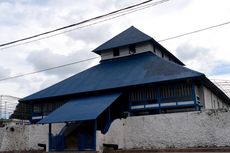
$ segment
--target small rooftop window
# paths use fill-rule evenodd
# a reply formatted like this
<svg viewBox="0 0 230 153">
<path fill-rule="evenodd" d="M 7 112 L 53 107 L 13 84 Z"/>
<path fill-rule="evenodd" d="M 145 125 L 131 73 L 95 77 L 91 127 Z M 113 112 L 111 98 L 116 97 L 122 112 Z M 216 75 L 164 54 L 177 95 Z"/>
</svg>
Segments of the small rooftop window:
<svg viewBox="0 0 230 153">
<path fill-rule="evenodd" d="M 165 56 L 163 52 L 162 53 L 162 58 L 166 57 Z"/>
<path fill-rule="evenodd" d="M 129 53 L 132 54 L 136 53 L 136 46 L 134 45 L 130 45 L 129 48 Z"/>
<path fill-rule="evenodd" d="M 115 57 L 120 55 L 120 53 L 119 48 L 115 48 L 114 50 L 113 48 L 113 56 Z"/>
</svg>

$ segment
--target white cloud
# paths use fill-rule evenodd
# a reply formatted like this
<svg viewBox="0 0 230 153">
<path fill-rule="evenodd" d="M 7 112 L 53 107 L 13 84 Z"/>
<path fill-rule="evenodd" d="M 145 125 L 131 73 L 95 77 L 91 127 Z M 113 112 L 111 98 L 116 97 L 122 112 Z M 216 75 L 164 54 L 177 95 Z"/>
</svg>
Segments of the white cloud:
<svg viewBox="0 0 230 153">
<path fill-rule="evenodd" d="M 196 46 L 195 47 L 187 43 L 188 44 L 183 44 L 179 46 L 178 47 L 176 50 L 176 54 L 178 58 L 182 60 L 187 66 L 191 68 L 204 73 L 207 75 L 215 75 L 223 73 L 228 73 L 226 72 L 230 70 L 230 62 L 224 61 L 219 59 L 215 57 L 215 54 L 216 50 L 213 50 L 209 48 L 207 48 Z"/>
<path fill-rule="evenodd" d="M 96 55 L 90 52 L 96 47 L 120 32 L 133 25 L 152 37 L 157 40 L 194 30 L 226 21 L 229 19 L 230 9 L 230 1 L 208 0 L 198 1 L 200 0 L 170 0 L 169 2 L 140 11 L 92 26 L 47 39 L 5 50 L 0 50 L 0 71 L 1 77 L 6 77 L 34 71 L 96 56 Z M 142 0 L 129 1 L 87 0 L 83 1 L 69 0 L 43 0 L 39 1 L 31 0 L 23 0 L 19 1 L 13 0 L 0 0 L 0 43 L 3 43 L 63 26 L 74 23 L 128 6 L 137 3 L 142 2 Z M 230 32 L 229 26 L 226 26 L 204 32 L 164 42 L 161 44 L 173 53 L 177 53 L 178 57 L 190 67 L 203 72 L 210 76 L 228 76 L 229 65 L 230 48 L 229 43 L 230 35 L 226 35 Z M 22 97 L 44 88 L 69 76 L 97 63 L 99 61 L 94 61 L 91 63 L 84 63 L 65 68 L 29 76 L 22 78 L 0 82 L 0 94 L 8 94 Z"/>
<path fill-rule="evenodd" d="M 49 49 L 45 49 L 47 50 L 44 50 L 32 52 L 28 55 L 26 61 L 27 59 L 28 63 L 32 64 L 36 72 L 43 69 L 55 67 L 61 65 L 67 64 L 79 61 L 93 57 L 89 52 L 80 51 L 72 53 L 68 55 L 64 55 L 52 53 Z M 89 61 L 78 63 L 80 64 L 74 64 L 74 65 L 61 68 L 48 71 L 43 72 L 48 75 L 54 75 L 62 79 L 73 74 L 78 73 L 87 68 L 95 64 L 96 60 L 89 60 Z"/>
</svg>

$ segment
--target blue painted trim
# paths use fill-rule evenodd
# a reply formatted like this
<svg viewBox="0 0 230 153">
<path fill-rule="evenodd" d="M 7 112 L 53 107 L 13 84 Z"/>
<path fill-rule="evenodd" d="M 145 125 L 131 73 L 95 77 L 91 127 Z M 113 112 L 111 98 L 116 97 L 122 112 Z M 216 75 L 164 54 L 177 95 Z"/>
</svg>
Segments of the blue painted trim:
<svg viewBox="0 0 230 153">
<path fill-rule="evenodd" d="M 60 135 L 61 137 L 61 151 L 64 151 L 65 147 L 64 138 L 64 134 Z"/>
<path fill-rule="evenodd" d="M 93 128 L 94 132 L 93 141 L 94 139 L 93 144 L 93 148 L 95 152 L 96 150 L 96 138 L 97 124 L 97 120 L 94 120 L 94 130 Z"/>
<path fill-rule="evenodd" d="M 34 104 L 30 103 L 31 110 L 30 111 L 30 115 L 29 120 L 31 124 L 33 120 L 32 119 L 34 111 Z"/>
<path fill-rule="evenodd" d="M 192 93 L 194 104 L 196 108 L 196 111 L 199 111 L 200 110 L 200 106 L 198 106 L 197 101 L 195 88 L 195 84 L 193 82 L 192 85 Z"/>
<path fill-rule="evenodd" d="M 109 106 L 108 111 L 108 121 L 110 125 L 111 122 L 111 111 Z"/>
<path fill-rule="evenodd" d="M 197 106 L 193 104 L 188 104 L 186 105 L 182 105 L 168 106 L 162 106 L 160 107 L 165 109 L 166 108 L 179 108 L 183 107 L 184 108 L 189 108 Z M 154 107 L 156 108 L 144 108 L 132 109 L 133 112 L 137 111 L 148 110 L 159 110 L 159 107 Z"/>
<path fill-rule="evenodd" d="M 132 104 L 131 99 L 131 93 L 129 91 L 129 95 L 128 98 L 129 96 L 128 105 L 129 105 L 128 107 L 130 114 L 131 112 L 131 108 Z"/>
<path fill-rule="evenodd" d="M 50 122 L 49 124 L 48 131 L 49 129 L 48 134 L 48 142 L 49 146 L 48 151 L 50 152 L 52 149 L 52 125 Z"/>
<path fill-rule="evenodd" d="M 111 111 L 110 106 L 107 110 L 107 115 L 108 113 L 107 118 L 107 122 L 105 126 L 105 127 L 102 132 L 103 134 L 107 133 L 110 127 L 112 121 L 111 116 Z"/>
<path fill-rule="evenodd" d="M 154 107 L 147 107 L 147 104 L 150 104 L 147 99 L 147 94 L 143 95 L 145 94 L 147 89 L 140 89 L 142 101 L 136 100 L 135 101 L 130 98 L 130 96 L 129 95 L 129 99 L 131 106 L 129 106 L 131 109 L 131 111 L 144 110 L 148 110 L 152 109 L 154 110 L 158 109 L 160 114 L 161 112 L 161 108 L 176 108 L 185 107 L 198 106 L 195 104 L 186 104 L 180 103 L 178 102 L 189 101 L 194 101 L 194 90 L 192 86 L 192 84 L 176 84 L 178 85 L 173 84 L 175 85 L 160 86 L 155 88 L 156 103 L 153 99 L 152 101 L 152 104 L 158 104 L 158 106 Z M 175 102 L 175 105 L 163 106 L 162 105 L 166 103 L 170 103 L 171 102 Z M 184 93 L 183 95 L 179 95 L 177 92 L 177 88 L 179 90 L 178 92 L 183 89 L 182 93 Z M 165 88 L 166 87 L 170 89 L 168 90 L 163 90 L 165 91 L 161 93 L 161 88 Z M 137 108 L 132 109 L 132 106 L 140 106 L 143 108 Z M 151 101 L 151 100 L 149 101 L 150 103 Z"/>
<path fill-rule="evenodd" d="M 160 91 L 160 87 L 158 87 L 157 90 L 157 103 L 159 104 L 159 108 L 157 109 L 159 109 L 159 113 L 161 113 L 161 100 Z"/>
</svg>

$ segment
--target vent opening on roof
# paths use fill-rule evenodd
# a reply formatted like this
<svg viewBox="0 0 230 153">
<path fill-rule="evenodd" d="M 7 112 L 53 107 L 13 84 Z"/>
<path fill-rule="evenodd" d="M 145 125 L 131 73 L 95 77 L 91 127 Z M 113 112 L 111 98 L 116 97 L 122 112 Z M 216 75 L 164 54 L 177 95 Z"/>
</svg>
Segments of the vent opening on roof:
<svg viewBox="0 0 230 153">
<path fill-rule="evenodd" d="M 132 54 L 136 53 L 136 47 L 134 43 L 133 45 L 129 45 L 129 53 Z"/>
<path fill-rule="evenodd" d="M 114 48 L 113 51 L 113 56 L 116 57 L 120 55 L 120 53 L 119 48 Z"/>
</svg>

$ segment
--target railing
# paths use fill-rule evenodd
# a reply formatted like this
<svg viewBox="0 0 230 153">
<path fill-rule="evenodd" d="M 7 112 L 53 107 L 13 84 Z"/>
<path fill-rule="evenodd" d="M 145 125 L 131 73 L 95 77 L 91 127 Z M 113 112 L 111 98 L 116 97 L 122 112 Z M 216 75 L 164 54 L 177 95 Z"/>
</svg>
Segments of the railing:
<svg viewBox="0 0 230 153">
<path fill-rule="evenodd" d="M 169 108 L 190 107 L 194 107 L 198 106 L 197 101 L 194 97 L 194 92 L 195 92 L 191 84 L 181 84 L 177 85 L 165 86 L 140 89 L 131 92 L 129 96 L 130 107 L 131 111 L 135 110 L 148 109 L 154 109 Z"/>
<path fill-rule="evenodd" d="M 178 107 L 191 106 L 195 106 L 195 102 L 192 100 L 187 100 L 185 101 L 174 101 L 164 102 L 162 101 L 161 103 L 161 101 L 157 103 L 153 103 L 151 104 L 147 103 L 144 101 L 139 101 L 139 102 L 138 106 L 137 104 L 131 104 L 131 110 L 147 109 L 153 109 L 168 108 Z"/>
</svg>

